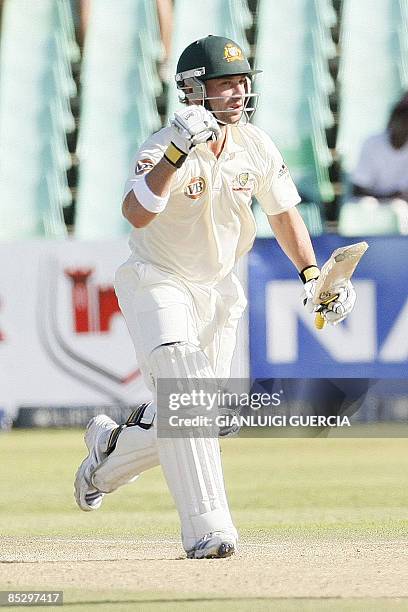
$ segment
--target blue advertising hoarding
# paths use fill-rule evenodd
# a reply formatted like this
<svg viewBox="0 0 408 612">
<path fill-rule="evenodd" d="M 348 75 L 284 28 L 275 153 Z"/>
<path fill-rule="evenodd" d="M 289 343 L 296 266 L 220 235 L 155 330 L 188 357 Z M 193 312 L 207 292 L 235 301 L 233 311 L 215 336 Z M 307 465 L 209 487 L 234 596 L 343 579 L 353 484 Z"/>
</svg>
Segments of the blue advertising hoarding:
<svg viewBox="0 0 408 612">
<path fill-rule="evenodd" d="M 249 257 L 248 292 L 249 298 L 250 350 L 251 378 L 271 377 L 314 378 L 324 377 L 389 378 L 408 378 L 408 238 L 403 236 L 374 237 L 350 239 L 332 235 L 324 235 L 313 240 L 319 266 L 326 261 L 334 249 L 365 239 L 369 246 L 352 279 L 357 292 L 357 302 L 354 310 L 347 320 L 336 326 L 327 326 L 322 330 L 315 329 L 313 316 L 306 312 L 301 301 L 302 287 L 295 270 L 274 239 L 257 239 Z"/>
</svg>

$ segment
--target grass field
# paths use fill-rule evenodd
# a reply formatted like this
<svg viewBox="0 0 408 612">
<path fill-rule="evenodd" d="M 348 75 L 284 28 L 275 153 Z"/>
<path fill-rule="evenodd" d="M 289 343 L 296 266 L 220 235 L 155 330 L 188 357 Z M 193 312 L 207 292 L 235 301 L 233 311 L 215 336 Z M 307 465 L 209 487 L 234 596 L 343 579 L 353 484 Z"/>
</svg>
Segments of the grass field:
<svg viewBox="0 0 408 612">
<path fill-rule="evenodd" d="M 238 554 L 228 560 L 185 561 L 179 541 L 177 516 L 158 467 L 145 474 L 136 482 L 107 497 L 101 511 L 83 514 L 75 506 L 72 491 L 73 475 L 85 452 L 80 431 L 12 431 L 0 437 L 1 469 L 0 521 L 2 538 L 0 548 L 0 590 L 59 589 L 64 591 L 64 610 L 229 610 L 408 610 L 408 440 L 404 438 L 302 439 L 230 439 L 222 443 L 224 468 L 233 516 L 242 537 Z"/>
</svg>

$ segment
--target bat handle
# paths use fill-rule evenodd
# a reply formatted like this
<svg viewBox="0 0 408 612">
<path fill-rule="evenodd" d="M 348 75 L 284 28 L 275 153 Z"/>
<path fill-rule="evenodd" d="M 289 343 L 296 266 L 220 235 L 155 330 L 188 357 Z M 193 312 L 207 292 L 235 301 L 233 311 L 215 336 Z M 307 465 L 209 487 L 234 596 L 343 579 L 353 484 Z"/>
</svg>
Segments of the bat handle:
<svg viewBox="0 0 408 612">
<path fill-rule="evenodd" d="M 325 319 L 324 318 L 320 312 L 317 312 L 315 318 L 315 327 L 319 330 L 323 329 L 325 327 L 326 323 Z"/>
<path fill-rule="evenodd" d="M 315 318 L 315 327 L 320 330 L 324 328 L 326 324 L 326 321 L 321 312 L 317 312 Z M 337 299 L 338 299 L 339 295 L 340 294 L 334 294 L 328 299 L 322 302 L 321 301 L 321 306 L 326 306 Z"/>
</svg>

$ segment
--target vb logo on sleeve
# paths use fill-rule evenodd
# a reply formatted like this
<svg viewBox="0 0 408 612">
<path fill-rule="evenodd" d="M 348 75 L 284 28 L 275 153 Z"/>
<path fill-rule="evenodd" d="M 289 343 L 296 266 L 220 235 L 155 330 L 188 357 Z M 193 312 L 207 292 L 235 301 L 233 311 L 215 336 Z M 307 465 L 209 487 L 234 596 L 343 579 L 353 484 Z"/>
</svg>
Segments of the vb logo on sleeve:
<svg viewBox="0 0 408 612">
<path fill-rule="evenodd" d="M 154 164 L 153 160 L 147 158 L 143 158 L 143 159 L 138 160 L 135 169 L 135 174 L 138 176 L 145 174 L 153 168 L 155 164 Z"/>
</svg>

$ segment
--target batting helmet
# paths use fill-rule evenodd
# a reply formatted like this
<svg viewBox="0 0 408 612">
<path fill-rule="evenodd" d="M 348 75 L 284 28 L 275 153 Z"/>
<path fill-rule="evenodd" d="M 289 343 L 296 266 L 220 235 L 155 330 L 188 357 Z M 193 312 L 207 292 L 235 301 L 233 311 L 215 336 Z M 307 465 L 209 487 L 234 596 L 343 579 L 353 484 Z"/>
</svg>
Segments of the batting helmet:
<svg viewBox="0 0 408 612">
<path fill-rule="evenodd" d="M 178 61 L 175 79 L 177 86 L 180 91 L 180 99 L 184 102 L 199 100 L 207 108 L 211 110 L 210 101 L 216 98 L 207 96 L 205 84 L 207 80 L 229 76 L 243 75 L 247 76 L 245 99 L 243 112 L 247 120 L 255 112 L 258 95 L 251 92 L 251 83 L 253 75 L 262 72 L 261 70 L 252 70 L 247 59 L 239 45 L 230 39 L 224 37 L 209 35 L 190 44 L 182 53 Z M 216 121 L 223 123 L 218 116 Z M 217 111 L 217 116 L 221 113 L 226 111 Z"/>
</svg>

